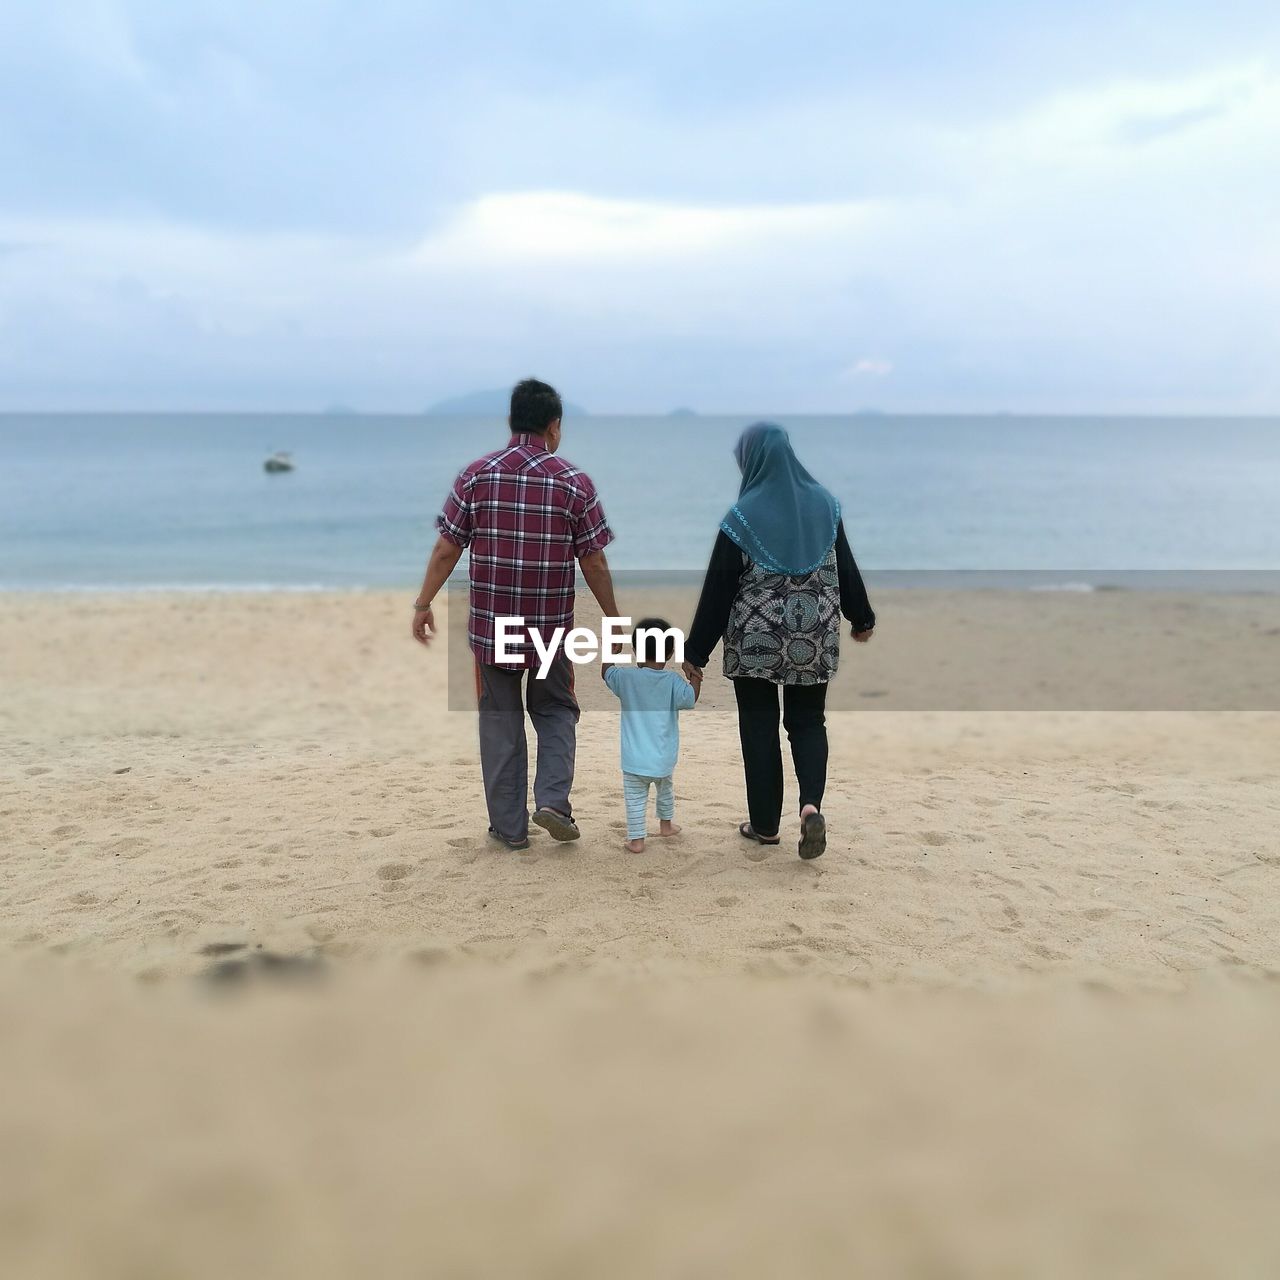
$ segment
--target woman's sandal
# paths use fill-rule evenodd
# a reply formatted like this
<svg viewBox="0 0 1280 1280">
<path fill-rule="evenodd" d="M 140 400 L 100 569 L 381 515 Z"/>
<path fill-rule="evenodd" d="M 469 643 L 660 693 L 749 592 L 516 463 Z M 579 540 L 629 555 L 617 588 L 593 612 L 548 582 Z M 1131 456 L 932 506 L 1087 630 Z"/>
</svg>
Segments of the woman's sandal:
<svg viewBox="0 0 1280 1280">
<path fill-rule="evenodd" d="M 826 851 L 826 829 L 825 820 L 821 814 L 815 812 L 802 818 L 802 834 L 798 844 L 798 852 L 801 859 L 809 860 L 819 857 Z"/>
<path fill-rule="evenodd" d="M 739 825 L 739 834 L 744 838 L 758 843 L 762 845 L 778 845 L 780 841 L 780 836 L 769 838 L 764 837 L 755 832 L 748 821 Z"/>
</svg>

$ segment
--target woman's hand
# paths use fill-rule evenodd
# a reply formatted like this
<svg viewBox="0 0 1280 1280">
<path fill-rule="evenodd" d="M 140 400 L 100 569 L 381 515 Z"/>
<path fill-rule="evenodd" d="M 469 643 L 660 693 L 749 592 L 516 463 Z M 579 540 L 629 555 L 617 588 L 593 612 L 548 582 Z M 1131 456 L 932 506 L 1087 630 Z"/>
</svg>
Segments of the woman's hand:
<svg viewBox="0 0 1280 1280">
<path fill-rule="evenodd" d="M 851 629 L 851 634 L 855 642 L 860 643 L 866 643 L 870 641 L 874 632 L 874 628 L 870 628 L 860 631 L 856 629 Z"/>
</svg>

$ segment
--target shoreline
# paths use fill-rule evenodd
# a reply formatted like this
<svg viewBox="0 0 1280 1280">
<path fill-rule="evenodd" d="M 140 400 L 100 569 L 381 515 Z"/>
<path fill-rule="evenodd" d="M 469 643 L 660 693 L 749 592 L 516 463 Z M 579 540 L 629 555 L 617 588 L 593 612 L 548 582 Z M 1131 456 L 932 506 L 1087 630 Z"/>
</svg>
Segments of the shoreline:
<svg viewBox="0 0 1280 1280">
<path fill-rule="evenodd" d="M 950 591 L 1089 594 L 1108 593 L 1264 596 L 1280 595 L 1280 569 L 1129 569 L 1125 570 L 1037 569 L 980 570 L 976 569 L 863 569 L 863 575 L 870 591 Z M 0 596 L 128 596 L 181 595 L 344 594 L 413 593 L 417 587 L 415 580 L 392 581 L 332 582 L 243 581 L 181 582 L 167 581 L 88 583 L 0 583 Z M 614 576 L 622 583 L 645 587 L 689 588 L 700 585 L 706 567 L 649 569 L 635 569 L 614 565 Z M 468 588 L 467 575 L 454 573 L 445 586 L 450 593 Z M 585 585 L 579 577 L 578 590 L 585 593 Z"/>
</svg>

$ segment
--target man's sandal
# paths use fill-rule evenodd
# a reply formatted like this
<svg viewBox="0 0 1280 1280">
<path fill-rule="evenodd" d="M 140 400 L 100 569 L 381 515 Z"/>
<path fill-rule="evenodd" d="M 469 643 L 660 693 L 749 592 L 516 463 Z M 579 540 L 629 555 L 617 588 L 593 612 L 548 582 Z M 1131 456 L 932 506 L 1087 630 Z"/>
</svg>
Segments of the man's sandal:
<svg viewBox="0 0 1280 1280">
<path fill-rule="evenodd" d="M 529 839 L 515 840 L 509 839 L 490 827 L 487 834 L 490 840 L 500 843 L 509 849 L 517 851 L 528 849 L 530 845 Z"/>
<path fill-rule="evenodd" d="M 772 846 L 780 844 L 780 836 L 775 836 L 771 838 L 764 837 L 755 832 L 748 821 L 739 825 L 739 834 L 744 838 L 760 844 Z"/>
<path fill-rule="evenodd" d="M 558 841 L 573 841 L 580 838 L 580 830 L 572 819 L 553 809 L 544 807 L 536 810 L 531 820 Z"/>
</svg>

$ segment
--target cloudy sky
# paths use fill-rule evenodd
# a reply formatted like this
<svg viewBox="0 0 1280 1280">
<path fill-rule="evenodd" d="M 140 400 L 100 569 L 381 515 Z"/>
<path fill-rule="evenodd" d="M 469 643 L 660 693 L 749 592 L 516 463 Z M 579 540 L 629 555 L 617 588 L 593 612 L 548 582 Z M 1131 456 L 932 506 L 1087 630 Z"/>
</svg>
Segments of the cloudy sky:
<svg viewBox="0 0 1280 1280">
<path fill-rule="evenodd" d="M 339 400 L 365 409 L 416 410 L 441 397 L 538 373 L 593 410 L 819 411 L 854 410 L 1280 412 L 1280 7 L 1271 0 L 901 0 L 891 3 L 718 0 L 559 0 L 555 3 L 411 0 L 0 0 L 0 408 L 318 408 Z"/>
</svg>

